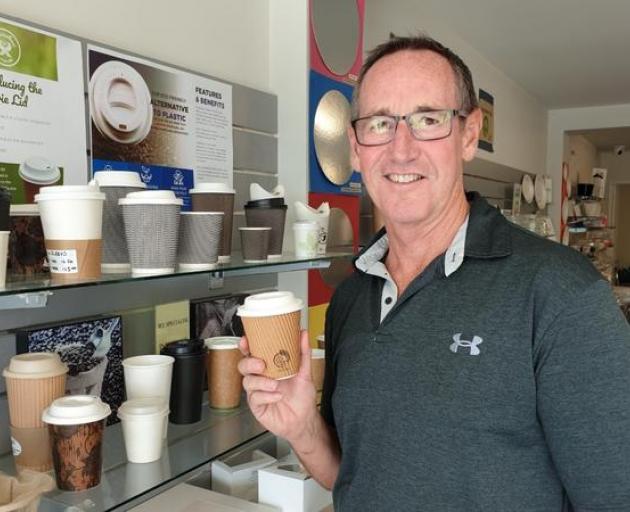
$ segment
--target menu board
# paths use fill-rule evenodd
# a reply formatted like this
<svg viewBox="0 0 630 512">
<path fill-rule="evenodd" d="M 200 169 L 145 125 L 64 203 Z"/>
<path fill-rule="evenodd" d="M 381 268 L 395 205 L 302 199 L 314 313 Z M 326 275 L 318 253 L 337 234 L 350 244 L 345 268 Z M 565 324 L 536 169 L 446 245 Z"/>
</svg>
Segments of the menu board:
<svg viewBox="0 0 630 512">
<path fill-rule="evenodd" d="M 88 164 L 86 153 L 85 105 L 83 83 L 83 63 L 80 41 L 60 36 L 0 18 L 0 186 L 7 188 L 12 194 L 12 203 L 30 203 L 41 185 L 86 184 L 88 173 Z"/>
</svg>

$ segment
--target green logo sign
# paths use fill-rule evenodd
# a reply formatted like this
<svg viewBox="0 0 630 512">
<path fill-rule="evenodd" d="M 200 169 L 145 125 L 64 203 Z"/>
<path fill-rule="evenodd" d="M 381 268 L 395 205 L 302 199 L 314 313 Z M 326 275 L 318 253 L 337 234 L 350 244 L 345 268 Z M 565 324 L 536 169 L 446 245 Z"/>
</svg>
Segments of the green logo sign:
<svg viewBox="0 0 630 512">
<path fill-rule="evenodd" d="M 21 48 L 18 40 L 14 34 L 8 30 L 0 27 L 0 64 L 6 67 L 11 67 L 16 65 L 19 61 L 21 57 Z"/>
</svg>

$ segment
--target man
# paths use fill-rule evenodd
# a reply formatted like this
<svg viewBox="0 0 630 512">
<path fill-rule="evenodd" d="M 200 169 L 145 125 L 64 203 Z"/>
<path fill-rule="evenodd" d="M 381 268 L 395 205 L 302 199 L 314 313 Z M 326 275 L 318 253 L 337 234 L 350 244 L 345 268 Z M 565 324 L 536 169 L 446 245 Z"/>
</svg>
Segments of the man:
<svg viewBox="0 0 630 512">
<path fill-rule="evenodd" d="M 311 383 L 308 339 L 302 335 L 302 366 L 296 378 L 275 382 L 259 376 L 265 363 L 248 357 L 240 364 L 251 410 L 265 427 L 288 440 L 312 476 L 333 491 L 336 510 L 457 511 L 630 511 L 630 333 L 607 285 L 591 265 L 576 252 L 513 226 L 476 194 L 465 195 L 462 164 L 475 156 L 481 120 L 470 72 L 460 58 L 431 38 L 396 38 L 376 48 L 365 63 L 355 93 L 351 141 L 353 166 L 361 171 L 366 188 L 384 218 L 385 227 L 355 261 L 356 272 L 337 289 L 326 315 L 327 368 L 320 416 L 312 404 L 315 392 Z"/>
</svg>

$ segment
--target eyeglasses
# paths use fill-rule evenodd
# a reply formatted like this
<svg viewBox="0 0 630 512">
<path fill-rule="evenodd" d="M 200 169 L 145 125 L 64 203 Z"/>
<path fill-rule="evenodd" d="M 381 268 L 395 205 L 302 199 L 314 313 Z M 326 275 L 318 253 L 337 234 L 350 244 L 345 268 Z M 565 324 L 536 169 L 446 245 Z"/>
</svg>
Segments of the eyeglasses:
<svg viewBox="0 0 630 512">
<path fill-rule="evenodd" d="M 458 110 L 445 110 L 415 112 L 404 115 L 375 115 L 355 119 L 351 123 L 359 144 L 365 146 L 377 146 L 386 144 L 393 141 L 399 121 L 404 119 L 414 139 L 421 141 L 439 140 L 448 137 L 452 131 L 452 117 L 465 117 L 467 116 Z"/>
</svg>

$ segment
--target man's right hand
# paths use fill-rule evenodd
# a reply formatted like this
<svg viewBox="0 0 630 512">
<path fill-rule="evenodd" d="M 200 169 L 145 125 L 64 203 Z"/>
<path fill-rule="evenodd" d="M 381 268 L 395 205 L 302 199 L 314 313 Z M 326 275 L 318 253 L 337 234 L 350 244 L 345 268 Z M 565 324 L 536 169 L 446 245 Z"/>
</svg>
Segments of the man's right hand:
<svg viewBox="0 0 630 512">
<path fill-rule="evenodd" d="M 265 361 L 249 356 L 249 347 L 246 337 L 241 338 L 239 348 L 245 356 L 240 362 L 238 366 L 240 372 L 243 376 L 243 386 L 247 394 L 247 399 L 251 410 L 256 419 L 268 430 L 292 443 L 305 440 L 313 430 L 313 424 L 319 420 L 319 413 L 316 407 L 316 391 L 312 381 L 311 372 L 311 352 L 307 331 L 303 330 L 300 337 L 301 359 L 298 374 L 290 378 L 282 380 L 273 380 L 262 375 L 265 369 Z"/>
</svg>

